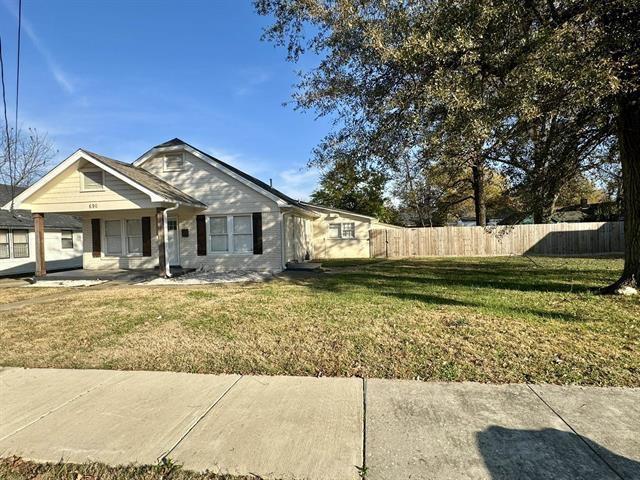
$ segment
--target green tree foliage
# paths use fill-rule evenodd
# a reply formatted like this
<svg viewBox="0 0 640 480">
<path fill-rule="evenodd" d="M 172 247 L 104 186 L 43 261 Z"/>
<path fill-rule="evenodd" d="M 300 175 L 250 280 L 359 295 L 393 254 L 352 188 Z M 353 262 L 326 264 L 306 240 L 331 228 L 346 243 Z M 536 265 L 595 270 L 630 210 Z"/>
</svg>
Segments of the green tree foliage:
<svg viewBox="0 0 640 480">
<path fill-rule="evenodd" d="M 534 195 L 547 185 L 546 179 L 577 175 L 584 156 L 576 153 L 590 128 L 602 124 L 606 128 L 614 126 L 622 173 L 625 214 L 625 265 L 623 275 L 610 291 L 635 287 L 640 276 L 640 40 L 640 0 L 432 0 L 254 0 L 259 13 L 273 16 L 273 24 L 265 31 L 265 38 L 287 47 L 291 61 L 310 50 L 321 57 L 319 65 L 302 76 L 295 98 L 297 105 L 338 119 L 335 130 L 318 146 L 315 162 L 331 162 L 338 152 L 354 152 L 397 172 L 405 161 L 430 163 L 433 159 L 471 169 L 478 222 L 482 223 L 485 195 L 484 180 L 491 163 L 500 159 L 506 147 L 520 163 L 503 172 L 515 178 L 509 181 Z M 578 132 L 554 165 L 548 157 L 564 147 L 546 139 L 553 129 L 553 138 L 563 138 L 561 131 Z M 542 194 L 542 211 L 558 193 L 555 186 Z M 541 167 L 535 165 L 540 153 L 549 149 Z"/>
<path fill-rule="evenodd" d="M 360 165 L 349 156 L 339 160 L 334 161 L 330 168 L 322 174 L 319 186 L 311 195 L 311 201 L 319 205 L 347 210 L 366 215 L 374 216 L 383 221 L 394 221 L 393 210 L 385 197 L 385 187 L 387 183 L 387 176 L 382 172 L 366 165 Z"/>
</svg>

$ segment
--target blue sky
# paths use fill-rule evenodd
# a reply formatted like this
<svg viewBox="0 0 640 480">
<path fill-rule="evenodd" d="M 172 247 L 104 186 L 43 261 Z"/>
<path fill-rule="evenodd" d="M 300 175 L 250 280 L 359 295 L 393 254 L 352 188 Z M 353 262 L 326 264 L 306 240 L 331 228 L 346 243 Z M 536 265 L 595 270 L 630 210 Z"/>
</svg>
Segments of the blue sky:
<svg viewBox="0 0 640 480">
<path fill-rule="evenodd" d="M 312 149 L 331 127 L 326 119 L 317 120 L 313 112 L 300 112 L 282 104 L 290 99 L 298 70 L 312 66 L 313 58 L 296 65 L 285 61 L 285 51 L 259 39 L 268 19 L 257 16 L 249 0 L 173 1 L 166 0 L 124 1 L 23 0 L 23 24 L 19 122 L 23 128 L 32 127 L 47 133 L 59 152 L 56 161 L 61 160 L 81 147 L 124 161 L 132 161 L 153 145 L 178 137 L 266 181 L 273 177 L 274 186 L 297 198 L 306 198 L 316 185 L 318 172 L 305 167 Z M 15 99 L 16 19 L 17 0 L 0 0 L 0 21 L 9 105 L 12 113 Z"/>
</svg>

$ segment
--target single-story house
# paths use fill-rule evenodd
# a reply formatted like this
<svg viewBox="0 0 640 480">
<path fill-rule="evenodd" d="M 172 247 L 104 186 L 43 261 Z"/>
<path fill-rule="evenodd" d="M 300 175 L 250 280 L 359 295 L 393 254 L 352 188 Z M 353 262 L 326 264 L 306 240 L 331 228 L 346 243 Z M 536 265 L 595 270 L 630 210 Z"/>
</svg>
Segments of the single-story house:
<svg viewBox="0 0 640 480">
<path fill-rule="evenodd" d="M 35 272 L 36 266 L 34 222 L 30 211 L 21 209 L 10 211 L 11 189 L 8 185 L 0 185 L 0 207 L 8 202 L 7 209 L 0 209 L 0 276 L 26 274 Z M 51 214 L 46 216 L 44 224 L 44 243 L 46 262 L 46 268 L 51 271 L 82 267 L 82 224 L 80 219 L 70 215 L 58 214 Z M 23 192 L 25 187 L 14 187 L 16 194 Z"/>
<path fill-rule="evenodd" d="M 130 165 L 80 148 L 40 180 L 17 196 L 15 202 L 17 207 L 32 210 L 37 232 L 49 214 L 74 214 L 82 219 L 84 251 L 83 269 L 137 269 L 158 267 L 161 275 L 170 276 L 169 266 L 196 268 L 203 267 L 217 271 L 246 270 L 279 272 L 290 262 L 302 262 L 313 258 L 369 257 L 369 229 L 381 226 L 375 218 L 345 211 L 316 206 L 295 200 L 264 182 L 178 139 L 174 139 L 151 148 Z M 44 275 L 44 251 L 39 250 L 36 259 L 40 259 L 37 274 Z"/>
</svg>

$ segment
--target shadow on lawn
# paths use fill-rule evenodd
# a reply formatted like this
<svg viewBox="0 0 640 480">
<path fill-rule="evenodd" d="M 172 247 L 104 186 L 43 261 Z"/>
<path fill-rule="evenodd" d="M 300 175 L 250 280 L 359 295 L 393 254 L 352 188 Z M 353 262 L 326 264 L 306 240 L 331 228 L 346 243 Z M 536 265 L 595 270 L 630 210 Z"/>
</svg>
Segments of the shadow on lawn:
<svg viewBox="0 0 640 480">
<path fill-rule="evenodd" d="M 525 305 L 515 307 L 504 304 L 492 305 L 485 303 L 472 292 L 465 292 L 466 298 L 452 298 L 446 295 L 446 290 L 464 289 L 495 290 L 498 297 L 510 294 L 496 290 L 506 290 L 525 292 L 577 293 L 589 291 L 590 286 L 583 283 L 573 284 L 559 283 L 566 280 L 566 272 L 548 268 L 544 269 L 536 269 L 535 273 L 496 265 L 472 264 L 476 268 L 467 268 L 469 264 L 463 264 L 463 268 L 433 265 L 412 266 L 408 275 L 400 273 L 406 264 L 385 264 L 363 271 L 353 270 L 328 274 L 302 277 L 298 279 L 311 289 L 339 293 L 347 293 L 355 288 L 365 288 L 373 291 L 377 294 L 409 301 L 417 301 L 432 305 L 442 305 L 492 309 L 502 313 L 518 315 L 528 314 L 540 317 L 572 322 L 581 321 L 575 314 L 535 308 Z M 593 275 L 581 274 L 584 280 L 593 280 Z M 444 288 L 445 294 L 440 294 Z"/>
</svg>

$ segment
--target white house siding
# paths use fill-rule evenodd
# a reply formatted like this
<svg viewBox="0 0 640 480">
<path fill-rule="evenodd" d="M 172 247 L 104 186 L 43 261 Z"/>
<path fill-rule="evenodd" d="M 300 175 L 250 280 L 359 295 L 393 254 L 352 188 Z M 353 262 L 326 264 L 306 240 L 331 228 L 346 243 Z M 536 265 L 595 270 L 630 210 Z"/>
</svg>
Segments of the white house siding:
<svg viewBox="0 0 640 480">
<path fill-rule="evenodd" d="M 150 198 L 144 193 L 139 191 L 123 181 L 105 172 L 104 177 L 104 188 L 100 191 L 81 191 L 81 169 L 97 169 L 85 161 L 79 161 L 61 173 L 33 195 L 21 208 L 29 209 L 34 212 L 60 212 L 58 213 L 84 211 L 90 208 L 101 210 L 121 210 L 151 207 Z"/>
<path fill-rule="evenodd" d="M 316 210 L 316 213 L 320 214 L 320 218 L 316 219 L 313 224 L 313 236 L 314 254 L 315 258 L 369 258 L 369 230 L 371 227 L 371 221 L 365 217 L 356 216 L 352 216 L 342 212 L 321 210 Z M 355 239 L 337 239 L 329 238 L 329 223 L 354 223 L 355 229 Z"/>
<path fill-rule="evenodd" d="M 45 251 L 46 267 L 49 271 L 75 268 L 79 268 L 83 266 L 82 249 L 83 243 L 82 232 L 74 231 L 73 236 L 73 249 L 62 249 L 61 229 L 45 229 L 44 235 L 45 243 Z M 0 259 L 0 276 L 33 273 L 35 270 L 35 233 L 31 228 L 29 231 L 29 258 L 14 258 L 13 253 L 13 247 L 10 234 L 10 258 L 6 259 Z M 19 228 L 15 230 L 23 230 Z"/>
<path fill-rule="evenodd" d="M 112 212 L 98 212 L 94 215 L 89 215 L 83 216 L 83 240 L 84 238 L 83 268 L 91 270 L 102 269 L 146 269 L 158 267 L 158 254 L 156 230 L 156 211 L 153 209 L 142 209 L 136 210 Z M 139 219 L 146 216 L 151 218 L 151 257 L 133 256 L 110 256 L 105 253 L 105 228 L 104 224 L 105 220 L 114 220 Z M 91 219 L 96 218 L 101 219 L 101 246 L 102 252 L 100 257 L 94 257 L 92 250 L 93 243 Z"/>
<path fill-rule="evenodd" d="M 207 205 L 208 209 L 190 214 L 178 214 L 179 229 L 189 229 L 188 238 L 180 238 L 181 264 L 187 268 L 197 268 L 205 265 L 216 270 L 249 270 L 278 272 L 282 270 L 282 253 L 280 209 L 276 202 L 204 161 L 185 151 L 182 171 L 164 172 L 164 155 L 161 154 L 146 161 L 140 166 Z M 263 255 L 224 253 L 209 253 L 205 256 L 197 256 L 196 215 L 214 216 L 218 215 L 251 214 L 255 212 L 262 212 L 263 240 Z"/>
<path fill-rule="evenodd" d="M 314 257 L 313 244 L 313 221 L 296 215 L 285 214 L 285 227 L 286 235 L 285 248 L 286 262 L 301 262 Z"/>
</svg>

